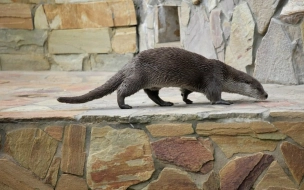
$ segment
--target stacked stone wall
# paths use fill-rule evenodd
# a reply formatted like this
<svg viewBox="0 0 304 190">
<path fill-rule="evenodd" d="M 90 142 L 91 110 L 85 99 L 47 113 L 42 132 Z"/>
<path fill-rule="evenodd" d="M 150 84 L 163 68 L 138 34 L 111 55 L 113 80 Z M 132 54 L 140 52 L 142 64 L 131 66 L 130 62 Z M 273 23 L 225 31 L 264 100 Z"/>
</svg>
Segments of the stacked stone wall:
<svg viewBox="0 0 304 190">
<path fill-rule="evenodd" d="M 116 71 L 129 61 L 137 51 L 137 40 L 136 29 L 137 21 L 135 8 L 132 0 L 104 0 L 91 2 L 85 1 L 76 1 L 70 0 L 66 1 L 56 0 L 45 1 L 25 0 L 0 0 L 0 70 L 7 71 L 5 70 L 42 71 L 48 70 L 57 71 L 84 71 L 93 70 Z"/>
<path fill-rule="evenodd" d="M 101 119 L 83 118 L 78 121 L 73 120 L 67 121 L 31 121 L 21 120 L 17 122 L 2 121 L 0 128 L 0 189 L 54 189 L 58 190 L 69 189 L 77 190 L 96 189 L 127 189 L 131 190 L 178 189 L 228 190 L 235 189 L 294 189 L 304 190 L 303 178 L 304 174 L 304 167 L 303 163 L 304 155 L 304 116 L 302 112 L 272 112 L 268 114 L 210 114 L 200 119 L 193 120 L 190 116 L 179 117 L 170 121 L 164 118 L 148 116 L 131 123 L 126 121 L 116 122 L 117 118 L 107 118 Z"/>
</svg>

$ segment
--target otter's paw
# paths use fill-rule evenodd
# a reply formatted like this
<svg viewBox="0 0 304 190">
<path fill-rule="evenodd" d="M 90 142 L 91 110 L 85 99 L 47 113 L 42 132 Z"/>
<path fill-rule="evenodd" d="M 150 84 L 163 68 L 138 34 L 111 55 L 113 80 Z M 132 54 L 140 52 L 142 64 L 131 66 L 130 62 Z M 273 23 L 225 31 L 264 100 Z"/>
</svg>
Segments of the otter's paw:
<svg viewBox="0 0 304 190">
<path fill-rule="evenodd" d="M 130 106 L 126 104 L 122 105 L 120 105 L 118 106 L 122 109 L 132 109 L 132 106 Z"/>
<path fill-rule="evenodd" d="M 192 104 L 194 102 L 189 99 L 183 99 L 183 101 L 187 104 Z"/>
<path fill-rule="evenodd" d="M 163 102 L 159 105 L 162 106 L 172 106 L 175 105 L 171 102 Z"/>
</svg>

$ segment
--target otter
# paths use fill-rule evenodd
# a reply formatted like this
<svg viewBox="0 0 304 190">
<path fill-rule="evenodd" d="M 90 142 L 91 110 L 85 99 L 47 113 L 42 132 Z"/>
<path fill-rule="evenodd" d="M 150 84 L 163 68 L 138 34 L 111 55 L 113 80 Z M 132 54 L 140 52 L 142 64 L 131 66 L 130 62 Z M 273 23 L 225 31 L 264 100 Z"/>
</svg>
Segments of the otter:
<svg viewBox="0 0 304 190">
<path fill-rule="evenodd" d="M 218 60 L 212 59 L 208 59 L 203 56 L 183 49 L 170 47 L 164 47 L 162 48 L 150 49 L 141 52 L 136 56 L 104 84 L 89 92 L 81 96 L 69 97 L 60 97 L 57 99 L 59 102 L 72 104 L 77 103 L 83 103 L 97 99 L 107 95 L 117 90 L 117 100 L 118 104 L 121 109 L 132 109 L 130 105 L 125 104 L 125 98 L 143 89 L 151 100 L 161 106 L 172 106 L 174 103 L 162 100 L 159 96 L 159 90 L 164 87 L 180 87 L 183 100 L 187 105 L 193 102 L 188 99 L 188 95 L 193 92 L 198 92 L 203 93 L 212 104 L 222 104 L 229 105 L 232 103 L 221 98 L 221 92 L 235 93 L 263 100 L 267 99 L 268 95 L 264 90 L 262 85 L 255 78 L 224 63 Z"/>
</svg>

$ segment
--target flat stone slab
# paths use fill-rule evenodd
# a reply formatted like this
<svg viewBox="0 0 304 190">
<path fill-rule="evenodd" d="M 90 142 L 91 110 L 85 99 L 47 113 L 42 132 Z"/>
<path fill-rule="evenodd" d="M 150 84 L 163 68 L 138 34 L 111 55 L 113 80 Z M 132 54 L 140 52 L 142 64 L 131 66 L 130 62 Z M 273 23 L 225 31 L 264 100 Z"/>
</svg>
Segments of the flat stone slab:
<svg viewBox="0 0 304 190">
<path fill-rule="evenodd" d="M 164 100 L 173 102 L 175 105 L 171 107 L 161 107 L 152 102 L 142 90 L 126 99 L 126 103 L 132 105 L 133 109 L 127 110 L 123 110 L 118 107 L 116 100 L 116 92 L 97 100 L 82 104 L 65 104 L 57 102 L 56 98 L 59 96 L 69 96 L 80 95 L 89 91 L 101 85 L 115 73 L 111 72 L 32 72 L 2 71 L 0 77 L 0 88 L 5 90 L 0 90 L 0 122 L 16 120 L 55 120 L 62 119 L 71 120 L 96 121 L 98 120 L 115 121 L 123 123 L 148 123 L 154 120 L 179 121 L 185 121 L 202 120 L 206 118 L 256 118 L 261 118 L 270 116 L 279 118 L 293 116 L 285 113 L 298 112 L 293 115 L 299 119 L 304 119 L 304 114 L 298 114 L 304 111 L 304 85 L 292 86 L 287 86 L 272 84 L 265 84 L 264 87 L 270 97 L 265 101 L 260 101 L 247 97 L 235 94 L 223 93 L 223 98 L 234 102 L 231 106 L 221 105 L 212 105 L 203 94 L 197 93 L 193 93 L 188 97 L 195 103 L 188 105 L 183 102 L 178 88 L 165 88 L 160 91 L 160 95 Z"/>
</svg>

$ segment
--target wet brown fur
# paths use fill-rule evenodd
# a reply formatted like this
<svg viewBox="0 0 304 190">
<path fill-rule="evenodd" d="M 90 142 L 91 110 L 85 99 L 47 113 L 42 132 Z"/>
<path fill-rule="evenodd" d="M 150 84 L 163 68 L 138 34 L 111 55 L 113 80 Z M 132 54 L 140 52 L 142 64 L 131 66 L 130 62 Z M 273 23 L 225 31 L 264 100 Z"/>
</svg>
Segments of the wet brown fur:
<svg viewBox="0 0 304 190">
<path fill-rule="evenodd" d="M 142 89 L 144 89 L 147 94 L 153 101 L 161 106 L 170 106 L 174 103 L 163 101 L 158 95 L 159 89 L 166 87 L 177 87 L 181 88 L 183 99 L 188 104 L 193 102 L 186 97 L 193 91 L 203 93 L 214 104 L 231 104 L 221 98 L 221 93 L 226 92 L 235 93 L 259 99 L 266 99 L 268 95 L 264 90 L 261 84 L 255 79 L 249 75 L 233 68 L 218 60 L 208 59 L 198 54 L 177 48 L 158 48 L 144 51 L 140 53 L 135 57 L 103 85 L 81 96 L 69 97 L 62 97 L 58 98 L 58 102 L 71 103 L 82 103 L 97 99 L 109 94 L 117 90 L 117 99 L 119 107 L 123 109 L 132 107 L 124 103 L 124 99 Z"/>
</svg>

